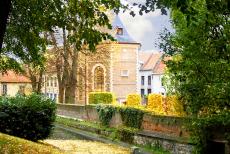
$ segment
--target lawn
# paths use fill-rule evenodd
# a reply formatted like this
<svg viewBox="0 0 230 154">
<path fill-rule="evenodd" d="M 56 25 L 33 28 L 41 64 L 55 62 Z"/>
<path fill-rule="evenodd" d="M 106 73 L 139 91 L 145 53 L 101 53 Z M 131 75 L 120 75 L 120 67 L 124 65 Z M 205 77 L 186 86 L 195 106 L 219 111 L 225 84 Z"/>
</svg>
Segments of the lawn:
<svg viewBox="0 0 230 154">
<path fill-rule="evenodd" d="M 78 154 L 122 154 L 130 154 L 130 149 L 129 149 L 115 145 L 98 142 L 94 141 L 86 140 L 81 137 L 74 135 L 71 133 L 58 128 L 55 128 L 55 129 L 49 139 L 45 140 L 44 141 L 44 142 L 52 145 L 61 149 L 69 154 L 77 153 Z"/>
<path fill-rule="evenodd" d="M 0 133 L 0 153 L 3 154 L 63 154 L 63 152 L 49 145 L 41 144 L 42 143 L 37 143 L 23 139 Z"/>
</svg>

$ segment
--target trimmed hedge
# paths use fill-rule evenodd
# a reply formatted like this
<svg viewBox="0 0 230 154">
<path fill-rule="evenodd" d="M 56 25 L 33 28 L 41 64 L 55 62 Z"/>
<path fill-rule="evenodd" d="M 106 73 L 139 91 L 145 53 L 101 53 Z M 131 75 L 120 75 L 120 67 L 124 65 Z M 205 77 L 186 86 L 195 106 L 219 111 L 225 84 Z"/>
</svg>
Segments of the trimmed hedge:
<svg viewBox="0 0 230 154">
<path fill-rule="evenodd" d="M 10 98 L 8 97 L 1 97 L 0 100 L 0 126 L 1 130 L 0 131 L 4 133 L 34 141 L 47 138 L 49 135 L 53 126 L 53 122 L 55 121 L 55 117 L 56 105 L 53 101 L 45 97 L 40 95 L 33 94 L 29 96 L 18 96 Z"/>
<path fill-rule="evenodd" d="M 35 143 L 27 140 L 0 133 L 0 153 L 3 154 L 14 154 L 12 153 L 19 154 L 27 154 L 25 153 L 32 154 L 36 154 L 40 153 L 45 154 L 62 154 L 62 152 L 57 149 L 56 149 L 51 146 L 46 145 L 42 144 Z"/>
<path fill-rule="evenodd" d="M 138 94 L 129 94 L 127 97 L 126 105 L 129 106 L 138 106 L 142 104 L 140 104 L 141 102 L 141 96 Z"/>
<path fill-rule="evenodd" d="M 112 104 L 112 103 L 115 99 L 114 94 L 110 92 L 93 92 L 89 93 L 89 104 Z"/>
</svg>

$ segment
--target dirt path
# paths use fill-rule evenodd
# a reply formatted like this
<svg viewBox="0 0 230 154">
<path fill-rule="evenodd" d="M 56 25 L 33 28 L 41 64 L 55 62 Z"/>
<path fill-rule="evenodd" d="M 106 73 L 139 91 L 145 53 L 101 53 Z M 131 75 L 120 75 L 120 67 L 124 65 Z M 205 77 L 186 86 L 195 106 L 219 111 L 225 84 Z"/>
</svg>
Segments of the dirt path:
<svg viewBox="0 0 230 154">
<path fill-rule="evenodd" d="M 130 152 L 130 150 L 119 146 L 92 141 L 84 140 L 84 139 L 73 134 L 62 130 L 63 129 L 56 128 L 50 138 L 44 141 L 44 142 L 52 145 L 64 151 L 69 154 L 129 154 Z"/>
</svg>

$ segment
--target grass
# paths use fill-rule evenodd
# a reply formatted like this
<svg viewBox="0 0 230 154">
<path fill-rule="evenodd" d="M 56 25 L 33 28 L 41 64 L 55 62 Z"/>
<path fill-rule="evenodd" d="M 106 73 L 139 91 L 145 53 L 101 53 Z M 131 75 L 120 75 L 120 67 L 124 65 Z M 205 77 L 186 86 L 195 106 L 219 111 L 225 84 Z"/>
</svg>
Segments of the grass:
<svg viewBox="0 0 230 154">
<path fill-rule="evenodd" d="M 37 143 L 23 139 L 16 137 L 15 137 L 1 133 L 0 134 L 0 153 L 3 154 L 40 154 L 40 153 L 45 154 L 64 154 L 61 151 L 49 145 L 45 145 L 43 144 Z"/>
<path fill-rule="evenodd" d="M 130 154 L 130 149 L 119 146 L 112 144 L 103 143 L 95 141 L 87 140 L 83 139 L 85 138 L 59 128 L 55 128 L 49 138 L 43 141 L 44 142 L 52 145 L 59 148 L 69 154 L 76 154 L 74 153 L 81 154 Z"/>
<path fill-rule="evenodd" d="M 99 130 L 104 130 L 111 131 L 111 132 L 116 130 L 116 128 L 111 128 L 103 126 L 99 123 L 96 122 L 82 121 L 75 119 L 66 118 L 58 116 L 56 118 L 56 123 L 65 125 L 71 127 L 75 128 L 84 127 L 93 128 Z"/>
</svg>

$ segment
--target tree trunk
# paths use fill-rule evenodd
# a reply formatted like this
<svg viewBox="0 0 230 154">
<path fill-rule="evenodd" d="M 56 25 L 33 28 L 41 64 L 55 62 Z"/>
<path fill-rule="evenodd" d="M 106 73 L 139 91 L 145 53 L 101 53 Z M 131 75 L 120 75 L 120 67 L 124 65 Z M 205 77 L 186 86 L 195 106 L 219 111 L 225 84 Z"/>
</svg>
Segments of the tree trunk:
<svg viewBox="0 0 230 154">
<path fill-rule="evenodd" d="M 63 104 L 64 102 L 64 90 L 65 90 L 64 86 L 60 85 L 62 86 L 59 85 L 59 92 L 58 99 L 59 103 Z"/>
<path fill-rule="evenodd" d="M 7 20 L 10 12 L 11 6 L 11 0 L 1 0 L 0 3 L 0 54 L 1 52 L 2 46 L 4 35 L 6 30 Z"/>
<path fill-rule="evenodd" d="M 31 81 L 32 87 L 32 91 L 35 92 L 37 91 L 37 81 L 36 74 L 35 76 L 33 72 L 29 67 L 28 69 L 29 73 L 29 77 Z"/>
<path fill-rule="evenodd" d="M 75 104 L 76 102 L 76 95 L 77 79 L 77 71 L 78 65 L 77 67 L 78 54 L 75 47 L 74 46 L 74 50 L 72 58 L 72 64 L 70 74 L 70 79 L 67 84 L 65 96 L 65 99 L 66 103 L 71 104 Z"/>
<path fill-rule="evenodd" d="M 39 93 L 41 93 L 42 83 L 43 82 L 42 79 L 43 74 L 44 70 L 42 69 L 43 70 L 39 70 L 39 74 L 38 79 L 39 77 L 37 84 L 37 93 L 41 94 Z"/>
<path fill-rule="evenodd" d="M 66 93 L 68 93 L 68 88 L 67 86 L 70 79 L 70 72 L 69 57 L 71 51 L 70 51 L 67 40 L 66 39 L 66 32 L 64 27 L 63 29 L 63 38 L 64 42 L 63 49 L 63 54 L 61 55 L 63 60 L 62 60 L 64 64 L 63 65 L 63 75 L 62 73 L 61 83 L 64 88 L 64 90 L 62 89 L 60 90 L 63 90 L 63 98 L 61 99 L 64 99 L 63 102 L 67 103 L 68 98 L 66 98 Z"/>
</svg>

